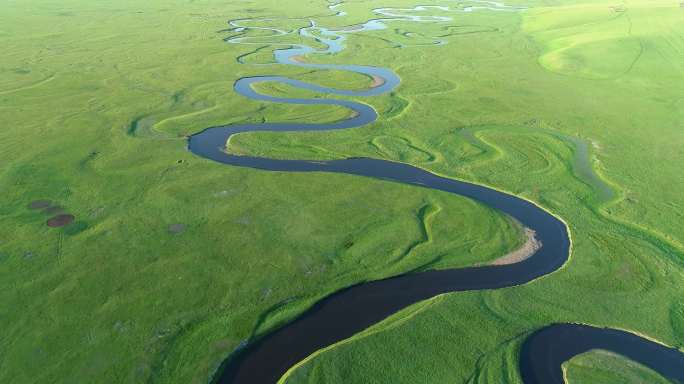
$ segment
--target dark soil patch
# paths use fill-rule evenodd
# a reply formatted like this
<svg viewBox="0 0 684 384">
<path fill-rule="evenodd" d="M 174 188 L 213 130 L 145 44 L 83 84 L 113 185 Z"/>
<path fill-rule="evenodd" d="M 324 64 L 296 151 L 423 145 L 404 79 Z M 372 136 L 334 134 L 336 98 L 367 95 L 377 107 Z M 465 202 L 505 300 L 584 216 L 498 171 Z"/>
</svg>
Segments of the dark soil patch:
<svg viewBox="0 0 684 384">
<path fill-rule="evenodd" d="M 48 200 L 34 200 L 36 201 L 32 201 L 29 205 L 29 208 L 35 210 L 44 209 L 49 208 L 52 204 L 52 202 Z"/>
<path fill-rule="evenodd" d="M 178 224 L 173 224 L 169 225 L 168 229 L 170 233 L 177 234 L 184 232 L 187 227 L 187 225 L 180 223 L 176 223 Z"/>
<path fill-rule="evenodd" d="M 50 227 L 62 227 L 67 225 L 71 223 L 75 220 L 74 216 L 70 214 L 61 214 L 51 218 L 47 221 L 47 225 Z"/>
</svg>

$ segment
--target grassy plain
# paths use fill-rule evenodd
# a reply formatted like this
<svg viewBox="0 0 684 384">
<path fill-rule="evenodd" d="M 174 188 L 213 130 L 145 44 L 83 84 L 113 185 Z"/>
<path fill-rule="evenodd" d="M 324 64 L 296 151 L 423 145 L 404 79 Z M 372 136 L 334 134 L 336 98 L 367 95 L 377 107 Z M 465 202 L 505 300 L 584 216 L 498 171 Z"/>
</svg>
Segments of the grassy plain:
<svg viewBox="0 0 684 384">
<path fill-rule="evenodd" d="M 295 108 L 249 102 L 231 92 L 235 79 L 269 70 L 323 83 L 367 86 L 367 79 L 343 73 L 332 75 L 289 68 L 252 67 L 238 64 L 235 58 L 254 49 L 222 43 L 227 20 L 245 16 L 245 4 L 166 2 L 4 2 L 0 31 L 4 53 L 0 63 L 1 167 L 0 228 L 0 320 L 3 330 L 0 340 L 0 382 L 25 383 L 66 382 L 204 382 L 239 343 L 293 316 L 320 297 L 354 283 L 433 266 L 467 265 L 493 259 L 518 246 L 521 240 L 516 223 L 468 200 L 389 183 L 344 176 L 275 174 L 227 167 L 196 158 L 186 150 L 185 135 L 210 126 L 239 121 L 314 121 L 344 117 L 348 111 L 306 107 Z M 297 3 L 298 8 L 259 1 L 251 15 L 305 16 L 312 10 L 329 15 L 324 2 Z M 27 207 L 36 199 L 49 199 L 76 216 L 76 225 L 52 230 L 44 224 L 50 215 Z M 308 19 L 288 22 L 290 29 L 306 25 Z"/>
<path fill-rule="evenodd" d="M 646 367 L 628 360 L 618 355 L 606 351 L 596 350 L 575 357 L 564 365 L 567 380 L 571 383 L 581 384 L 585 383 L 600 384 L 620 383 L 629 384 L 667 384 L 668 380 L 665 379 L 657 373 Z"/>
<path fill-rule="evenodd" d="M 317 72 L 288 67 L 240 65 L 236 59 L 253 64 L 271 61 L 266 36 L 262 47 L 222 44 L 227 20 L 244 17 L 293 18 L 272 23 L 289 29 L 308 25 L 310 16 L 324 26 L 345 26 L 367 20 L 380 1 L 347 1 L 342 7 L 349 16 L 333 19 L 325 1 L 184 2 L 168 1 L 98 3 L 75 0 L 30 3 L 4 0 L 0 36 L 4 52 L 0 60 L 0 163 L 0 325 L 0 382 L 206 382 L 219 362 L 242 342 L 286 321 L 322 296 L 350 284 L 418 269 L 471 265 L 496 258 L 521 244 L 520 228 L 499 214 L 463 198 L 380 181 L 339 175 L 266 173 L 223 166 L 196 158 L 186 150 L 184 136 L 210 126 L 236 122 L 337 120 L 347 112 L 335 107 L 283 106 L 246 100 L 232 92 L 232 82 L 243 76 L 277 74 L 334 86 L 360 88 L 371 80 L 343 72 Z M 240 135 L 230 145 L 239 152 L 286 158 L 330 158 L 366 156 L 404 161 L 447 175 L 491 185 L 531 199 L 570 222 L 574 245 L 572 260 L 563 270 L 526 286 L 503 290 L 446 295 L 412 307 L 343 344 L 317 355 L 288 375 L 286 382 L 430 382 L 519 383 L 516 352 L 527 333 L 552 322 L 580 322 L 636 330 L 671 345 L 684 346 L 684 230 L 683 123 L 684 119 L 684 13 L 675 1 L 600 2 L 530 1 L 524 13 L 477 12 L 458 15 L 451 25 L 395 23 L 388 30 L 350 36 L 349 50 L 331 57 L 309 57 L 310 61 L 388 66 L 402 77 L 402 86 L 392 95 L 363 99 L 381 113 L 381 119 L 367 127 L 340 132 Z M 26 208 L 35 199 L 51 199 L 76 215 L 78 225 L 55 230 L 45 227 L 46 215 Z M 268 93 L 296 93 L 286 87 L 265 85 Z M 168 229 L 177 222 L 188 226 L 181 234 Z M 435 38 L 449 39 L 446 46 L 429 46 Z M 415 1 L 397 0 L 391 6 L 415 6 Z M 594 368 L 597 360 L 583 359 L 580 366 Z M 289 36 L 282 43 L 297 43 L 301 38 Z M 421 47 L 397 48 L 397 42 Z"/>
<path fill-rule="evenodd" d="M 681 290 L 677 282 L 682 276 L 682 176 L 677 174 L 683 158 L 682 110 L 676 107 L 684 100 L 684 68 L 682 64 L 684 16 L 676 2 L 628 2 L 619 4 L 594 2 L 583 4 L 536 7 L 521 14 L 469 14 L 461 23 L 498 29 L 494 32 L 452 37 L 448 46 L 422 47 L 407 60 L 400 60 L 407 49 L 384 48 L 404 84 L 393 97 L 401 100 L 407 110 L 367 128 L 322 134 L 277 135 L 268 133 L 238 136 L 231 144 L 241 151 L 283 158 L 369 156 L 406 161 L 440 173 L 493 185 L 533 199 L 570 222 L 575 247 L 571 263 L 561 272 L 524 287 L 494 292 L 448 295 L 427 310 L 411 311 L 410 321 L 377 325 L 378 332 L 370 332 L 317 356 L 291 374 L 288 382 L 349 382 L 424 381 L 427 375 L 431 382 L 518 382 L 516 363 L 519 344 L 530 330 L 552 322 L 568 321 L 624 328 L 644 333 L 676 347 L 684 344 Z M 356 38 L 359 48 L 329 60 L 351 62 L 374 46 L 377 35 L 392 39 L 396 29 Z M 404 25 L 399 30 L 419 30 L 430 37 L 440 35 L 439 25 Z M 389 98 L 369 102 L 384 113 Z"/>
</svg>

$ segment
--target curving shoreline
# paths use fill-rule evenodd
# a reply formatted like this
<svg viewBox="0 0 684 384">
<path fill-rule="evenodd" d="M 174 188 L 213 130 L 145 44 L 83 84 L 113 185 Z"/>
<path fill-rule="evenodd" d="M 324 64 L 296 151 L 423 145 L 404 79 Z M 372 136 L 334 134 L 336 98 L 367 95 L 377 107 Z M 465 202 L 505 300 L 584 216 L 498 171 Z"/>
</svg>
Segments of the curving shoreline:
<svg viewBox="0 0 684 384">
<path fill-rule="evenodd" d="M 580 324 L 554 324 L 535 331 L 525 341 L 521 349 L 520 370 L 524 384 L 564 383 L 563 363 L 578 355 L 597 349 L 606 350 L 616 353 L 639 363 L 659 373 L 664 377 L 679 383 L 684 383 L 684 356 L 681 351 L 663 345 L 627 331 L 607 328 L 601 328 Z M 560 343 L 564 348 L 556 348 Z"/>
<path fill-rule="evenodd" d="M 526 283 L 555 271 L 567 261 L 570 248 L 570 238 L 565 224 L 554 216 L 528 201 L 482 186 L 445 178 L 406 164 L 374 159 L 360 158 L 328 161 L 278 160 L 230 155 L 217 146 L 233 133 L 249 131 L 249 126 L 234 126 L 207 130 L 190 138 L 190 150 L 199 155 L 227 164 L 244 166 L 263 170 L 343 173 L 376 178 L 444 191 L 472 198 L 508 214 L 536 233 L 537 237 L 544 245 L 529 258 L 513 264 L 432 271 L 407 275 L 356 285 L 325 298 L 297 319 L 241 350 L 222 367 L 217 383 L 275 383 L 291 367 L 317 350 L 345 339 L 384 319 L 407 306 L 443 293 L 508 287 Z M 360 116 L 356 119 L 366 120 L 369 116 Z M 344 123 L 333 124 L 338 127 Z"/>
<path fill-rule="evenodd" d="M 296 172 L 327 172 L 369 177 L 448 192 L 471 198 L 509 215 L 533 232 L 538 244 L 526 255 L 507 263 L 416 273 L 355 285 L 328 296 L 290 323 L 239 350 L 223 363 L 215 379 L 217 383 L 275 383 L 292 367 L 316 351 L 348 338 L 410 305 L 443 293 L 509 287 L 527 283 L 556 271 L 568 260 L 571 244 L 568 228 L 561 220 L 530 201 L 484 186 L 447 178 L 407 164 L 378 159 L 358 158 L 327 161 L 285 160 L 233 155 L 227 152 L 226 145 L 231 136 L 238 133 L 262 131 L 319 131 L 356 128 L 377 120 L 377 112 L 368 105 L 354 101 L 326 99 L 281 98 L 257 93 L 251 85 L 261 82 L 280 82 L 302 89 L 334 95 L 365 97 L 390 92 L 400 84 L 400 78 L 388 69 L 368 66 L 311 64 L 300 59 L 309 53 L 340 53 L 347 33 L 379 29 L 387 19 L 372 19 L 358 28 L 334 31 L 319 27 L 312 21 L 311 26 L 300 30 L 301 36 L 312 37 L 328 46 L 323 52 L 301 45 L 275 51 L 276 63 L 317 69 L 350 71 L 370 76 L 375 86 L 365 90 L 339 90 L 278 76 L 240 78 L 234 86 L 236 93 L 251 99 L 278 103 L 344 106 L 353 112 L 349 119 L 333 123 L 312 124 L 278 123 L 233 125 L 209 128 L 189 138 L 188 149 L 199 156 L 229 165 L 271 171 Z M 546 327 L 534 333 L 523 345 L 520 364 L 521 374 L 525 383 L 563 383 L 563 378 L 555 375 L 567 356 L 561 353 L 557 359 L 539 359 L 534 357 L 553 346 L 559 346 L 554 337 L 571 331 L 572 325 L 565 324 Z M 638 338 L 641 342 L 631 342 L 628 356 L 640 361 L 639 347 L 654 354 L 651 343 L 633 334 L 584 326 L 592 331 L 574 333 L 566 342 L 583 341 L 586 347 L 612 346 L 601 337 L 615 337 L 617 341 Z M 397 9 L 402 14 L 394 14 L 391 9 L 383 8 L 375 13 L 408 21 L 445 21 L 445 17 L 426 17 L 406 15 L 406 11 L 422 11 L 425 7 L 418 6 L 412 9 Z M 684 354 L 660 350 L 670 357 L 675 371 L 684 372 Z M 510 9 L 499 3 L 482 2 L 485 7 L 471 7 L 461 11 L 468 12 L 479 9 Z M 231 22 L 238 33 L 250 28 L 269 29 L 262 27 L 242 27 Z M 245 43 L 246 36 L 226 40 L 233 43 Z M 670 371 L 666 368 L 657 370 L 665 375 Z M 568 348 L 559 348 L 567 352 L 573 351 L 570 343 Z M 338 3 L 330 6 L 330 10 L 338 8 Z M 315 37 L 310 31 L 315 29 L 319 34 Z M 272 29 L 279 35 L 288 33 Z M 444 7 L 430 7 L 449 10 Z"/>
</svg>

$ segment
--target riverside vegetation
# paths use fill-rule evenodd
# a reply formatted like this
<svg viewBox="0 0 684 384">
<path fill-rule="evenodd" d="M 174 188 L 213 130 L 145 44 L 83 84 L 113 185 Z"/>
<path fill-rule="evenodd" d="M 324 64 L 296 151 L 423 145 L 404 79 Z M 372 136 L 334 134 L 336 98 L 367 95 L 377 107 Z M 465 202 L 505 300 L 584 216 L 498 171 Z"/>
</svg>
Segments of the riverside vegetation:
<svg viewBox="0 0 684 384">
<path fill-rule="evenodd" d="M 348 111 L 337 107 L 277 105 L 246 100 L 231 93 L 236 79 L 264 73 L 264 68 L 247 65 L 272 61 L 271 45 L 248 47 L 221 44 L 227 19 L 279 16 L 272 25 L 286 29 L 304 28 L 312 19 L 329 27 L 352 25 L 367 20 L 377 2 L 347 1 L 341 7 L 348 15 L 334 18 L 325 1 L 226 3 L 147 2 L 87 3 L 80 1 L 3 4 L 0 38 L 6 51 L 0 62 L 0 114 L 2 121 L 0 247 L 0 319 L 5 329 L 0 344 L 1 382 L 206 382 L 221 361 L 245 341 L 288 321 L 321 297 L 351 284 L 417 270 L 463 266 L 488 262 L 519 247 L 525 239 L 516 223 L 492 210 L 465 199 L 386 182 L 339 175 L 278 174 L 222 167 L 187 153 L 185 136 L 209 126 L 251 121 L 332 121 L 347 117 Z M 231 150 L 270 157 L 319 159 L 364 156 L 404 161 L 444 175 L 491 185 L 534 201 L 568 221 L 573 237 L 573 258 L 562 271 L 529 285 L 504 290 L 443 295 L 410 308 L 304 364 L 283 380 L 290 382 L 446 381 L 482 383 L 519 382 L 516 352 L 527 334 L 552 322 L 577 322 L 628 329 L 677 347 L 684 342 L 682 186 L 684 74 L 683 13 L 676 2 L 591 2 L 531 1 L 523 13 L 476 12 L 456 15 L 448 24 L 393 23 L 393 28 L 351 36 L 348 51 L 332 57 L 311 57 L 311 61 L 385 66 L 402 76 L 402 86 L 391 94 L 366 100 L 380 113 L 380 120 L 366 127 L 341 132 L 239 135 L 230 142 Z M 372 80 L 352 73 L 269 67 L 274 73 L 329 86 L 368 87 Z M 627 367 L 631 362 L 599 354 L 570 360 L 567 377 L 602 377 L 605 366 Z M 48 199 L 75 216 L 76 222 L 58 229 L 45 226 L 45 215 L 28 207 L 38 199 Z M 311 97 L 310 93 L 271 84 L 266 92 Z M 282 36 L 283 44 L 296 43 L 302 36 Z M 392 6 L 414 6 L 416 2 L 396 1 Z M 270 40 L 267 31 L 248 32 Z M 650 375 L 635 367 L 634 375 Z"/>
</svg>

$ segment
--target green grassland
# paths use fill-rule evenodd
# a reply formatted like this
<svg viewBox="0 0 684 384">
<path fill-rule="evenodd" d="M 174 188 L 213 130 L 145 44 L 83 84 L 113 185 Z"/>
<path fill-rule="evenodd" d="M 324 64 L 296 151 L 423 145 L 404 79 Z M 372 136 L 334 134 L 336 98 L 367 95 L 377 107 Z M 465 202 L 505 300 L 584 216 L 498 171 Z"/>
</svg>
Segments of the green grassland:
<svg viewBox="0 0 684 384">
<path fill-rule="evenodd" d="M 244 5 L 174 3 L 141 4 L 136 3 L 90 4 L 80 1 L 29 4 L 8 2 L 3 5 L 0 114 L 3 120 L 0 183 L 3 187 L 0 238 L 0 319 L 4 329 L 0 344 L 1 382 L 205 382 L 224 358 L 241 343 L 291 318 L 321 297 L 354 283 L 437 266 L 464 266 L 493 259 L 517 247 L 522 240 L 517 224 L 485 207 L 457 197 L 384 182 L 339 175 L 290 175 L 231 168 L 196 158 L 186 150 L 185 135 L 213 125 L 242 121 L 315 121 L 347 117 L 348 111 L 333 108 L 293 107 L 248 102 L 232 92 L 232 83 L 241 76 L 261 74 L 264 69 L 237 64 L 236 57 L 253 49 L 223 44 L 225 21 L 244 16 Z M 27 208 L 34 199 L 50 199 L 77 217 L 77 223 L 62 230 L 45 227 L 46 214 Z M 281 67 L 270 70 L 330 85 L 342 83 L 361 88 L 370 84 L 365 77 L 343 73 L 331 74 Z M 287 12 L 282 5 L 260 3 L 255 15 Z M 290 16 L 305 16 L 312 7 L 303 3 Z M 186 231 L 174 234 L 168 226 L 184 223 Z M 306 25 L 307 20 L 288 23 L 290 29 Z M 312 8 L 329 13 L 320 1 Z"/>
<path fill-rule="evenodd" d="M 206 127 L 239 122 L 340 120 L 350 113 L 339 107 L 278 105 L 248 100 L 232 92 L 234 80 L 248 75 L 284 75 L 328 86 L 356 89 L 370 85 L 370 78 L 345 72 L 251 65 L 272 62 L 269 32 L 252 31 L 264 45 L 228 45 L 227 20 L 248 17 L 278 17 L 269 24 L 286 30 L 307 26 L 310 18 L 331 28 L 367 21 L 376 6 L 416 6 L 416 1 L 346 1 L 346 17 L 332 17 L 325 1 L 147 1 L 86 2 L 81 0 L 26 2 L 1 0 L 0 41 L 4 49 L 0 62 L 0 188 L 0 325 L 0 382 L 25 383 L 62 382 L 206 382 L 220 362 L 242 343 L 289 320 L 323 296 L 351 284 L 417 270 L 471 265 L 494 259 L 519 246 L 523 238 L 517 224 L 482 205 L 451 195 L 370 179 L 340 175 L 271 173 L 223 166 L 196 157 L 187 151 L 185 137 Z M 516 354 L 527 334 L 552 322 L 577 322 L 635 330 L 670 345 L 684 347 L 684 178 L 680 168 L 684 161 L 684 12 L 676 1 L 534 1 L 521 13 L 479 12 L 458 15 L 447 25 L 394 22 L 389 29 L 349 36 L 349 49 L 339 55 L 307 57 L 312 62 L 378 65 L 393 69 L 403 80 L 394 93 L 362 100 L 380 112 L 379 121 L 366 127 L 337 132 L 239 135 L 231 139 L 230 150 L 273 157 L 322 159 L 364 156 L 404 161 L 440 174 L 490 185 L 537 202 L 569 223 L 573 239 L 572 259 L 563 270 L 525 286 L 495 291 L 449 294 L 415 305 L 347 341 L 313 356 L 283 378 L 289 383 L 426 382 L 519 383 Z M 591 353 L 572 360 L 566 367 L 571 383 L 607 377 L 602 368 L 631 363 Z M 51 199 L 76 216 L 76 223 L 62 229 L 48 229 L 45 214 L 27 207 L 35 199 Z M 276 84 L 260 84 L 260 90 L 275 95 L 317 95 Z M 294 35 L 276 38 L 285 45 L 303 41 Z M 187 225 L 180 234 L 169 230 L 170 224 Z M 434 39 L 447 39 L 448 45 L 432 46 Z M 419 4 L 450 3 L 427 0 Z"/>
<path fill-rule="evenodd" d="M 595 350 L 573 358 L 569 362 L 564 365 L 565 374 L 569 382 L 580 384 L 586 383 L 599 384 L 619 383 L 630 384 L 665 384 L 669 382 L 657 373 L 642 365 L 635 363 L 615 354 L 605 351 Z"/>
</svg>

